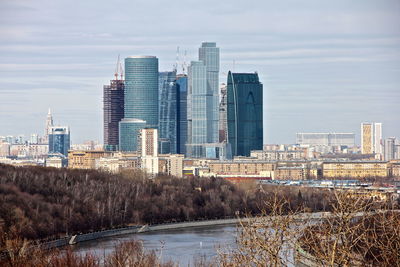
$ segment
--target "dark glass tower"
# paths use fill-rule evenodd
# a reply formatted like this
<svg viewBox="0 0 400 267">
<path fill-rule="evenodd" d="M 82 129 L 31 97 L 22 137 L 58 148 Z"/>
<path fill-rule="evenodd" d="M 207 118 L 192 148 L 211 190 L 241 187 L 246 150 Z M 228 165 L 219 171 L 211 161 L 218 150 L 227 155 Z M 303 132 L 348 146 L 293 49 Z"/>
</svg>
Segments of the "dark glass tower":
<svg viewBox="0 0 400 267">
<path fill-rule="evenodd" d="M 177 145 L 177 154 L 186 154 L 186 147 L 188 131 L 187 101 L 188 85 L 188 80 L 187 75 L 183 74 L 179 74 L 176 79 L 177 91 Z"/>
<path fill-rule="evenodd" d="M 233 73 L 229 72 L 227 82 L 227 118 L 228 132 L 227 137 L 232 149 L 232 154 L 235 156 L 249 156 L 251 150 L 262 150 L 263 146 L 263 87 L 259 80 L 258 73 Z"/>
<path fill-rule="evenodd" d="M 103 88 L 103 100 L 104 122 L 104 150 L 114 151 L 118 150 L 119 144 L 119 123 L 124 117 L 124 80 L 111 80 L 109 85 L 105 85 Z"/>
</svg>

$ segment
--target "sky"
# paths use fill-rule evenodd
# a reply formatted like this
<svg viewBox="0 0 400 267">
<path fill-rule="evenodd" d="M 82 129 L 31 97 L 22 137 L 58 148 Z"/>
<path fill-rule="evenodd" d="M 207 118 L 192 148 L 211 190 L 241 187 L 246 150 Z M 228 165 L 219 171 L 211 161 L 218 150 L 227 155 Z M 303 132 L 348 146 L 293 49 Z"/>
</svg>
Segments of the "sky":
<svg viewBox="0 0 400 267">
<path fill-rule="evenodd" d="M 383 137 L 400 136 L 400 0 L 275 0 L 246 0 L 159 1 L 117 0 L 112 1 L 94 0 L 0 0 L 0 136 L 36 133 L 43 135 L 47 111 L 50 106 L 56 125 L 70 125 L 72 142 L 79 143 L 89 140 L 103 140 L 102 88 L 112 79 L 118 55 L 122 58 L 132 55 L 156 55 L 159 59 L 160 71 L 170 71 L 175 62 L 177 45 L 183 51 L 187 51 L 187 61 L 196 60 L 199 47 L 203 41 L 215 41 L 220 49 L 221 67 L 220 82 L 226 82 L 226 74 L 230 69 L 239 72 L 257 72 L 264 87 L 263 111 L 264 117 L 264 143 L 295 143 L 295 132 L 354 132 L 359 143 L 360 123 L 366 121 L 383 122 Z"/>
</svg>

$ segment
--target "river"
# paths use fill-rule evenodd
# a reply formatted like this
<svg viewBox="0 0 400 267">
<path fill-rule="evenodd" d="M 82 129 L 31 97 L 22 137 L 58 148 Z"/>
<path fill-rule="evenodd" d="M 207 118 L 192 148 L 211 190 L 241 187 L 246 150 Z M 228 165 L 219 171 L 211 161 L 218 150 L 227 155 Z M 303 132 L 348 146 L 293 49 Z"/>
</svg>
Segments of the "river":
<svg viewBox="0 0 400 267">
<path fill-rule="evenodd" d="M 136 234 L 125 235 L 79 243 L 73 246 L 74 251 L 81 254 L 91 253 L 101 256 L 106 255 L 113 251 L 115 244 L 126 241 L 133 240 L 142 240 L 145 249 L 152 250 L 156 250 L 157 256 L 161 253 L 163 261 L 171 260 L 179 264 L 179 266 L 193 266 L 194 260 L 201 257 L 209 260 L 216 256 L 218 247 L 235 247 L 236 229 L 235 225 L 226 225 L 224 226 L 214 226 L 187 228 L 164 231 L 159 231 Z"/>
</svg>

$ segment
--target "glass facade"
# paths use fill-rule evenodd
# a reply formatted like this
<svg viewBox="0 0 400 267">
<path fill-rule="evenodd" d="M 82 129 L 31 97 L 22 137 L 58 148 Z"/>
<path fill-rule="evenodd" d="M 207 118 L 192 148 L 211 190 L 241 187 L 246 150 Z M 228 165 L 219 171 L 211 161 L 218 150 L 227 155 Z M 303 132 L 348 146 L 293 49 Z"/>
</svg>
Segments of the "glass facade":
<svg viewBox="0 0 400 267">
<path fill-rule="evenodd" d="M 123 119 L 124 115 L 124 80 L 111 80 L 110 85 L 105 85 L 103 88 L 103 101 L 104 123 L 104 149 L 111 151 L 117 151 L 119 144 L 119 122 Z"/>
<path fill-rule="evenodd" d="M 218 127 L 219 111 L 219 49 L 214 42 L 204 42 L 199 49 L 199 61 L 192 61 L 188 69 L 188 94 L 187 98 L 188 118 L 188 132 L 187 149 L 186 154 L 190 157 L 205 157 L 206 153 L 204 144 L 217 143 L 219 139 L 219 131 Z"/>
<path fill-rule="evenodd" d="M 206 110 L 207 114 L 207 143 L 215 143 L 219 141 L 219 131 L 218 127 L 219 113 L 219 67 L 220 62 L 219 53 L 219 48 L 217 47 L 215 42 L 203 42 L 201 47 L 199 49 L 199 61 L 201 61 L 205 64 L 206 68 L 207 90 L 207 95 L 208 109 Z"/>
<path fill-rule="evenodd" d="M 228 140 L 231 146 L 233 156 L 249 156 L 251 150 L 263 150 L 263 87 L 259 80 L 257 73 L 234 73 L 228 72 L 227 89 L 227 110 Z"/>
<path fill-rule="evenodd" d="M 120 143 L 120 150 L 123 151 L 137 151 L 138 147 L 138 136 L 140 129 L 146 128 L 146 122 L 142 120 L 136 119 L 124 119 L 120 121 L 119 126 L 119 131 L 120 137 L 119 135 Z"/>
<path fill-rule="evenodd" d="M 158 126 L 159 109 L 158 96 L 159 92 L 158 75 L 158 58 L 153 56 L 133 56 L 125 59 L 125 83 L 124 106 L 124 118 L 130 120 L 137 120 L 145 122 L 145 127 L 152 128 L 157 128 Z M 134 151 L 133 148 L 137 149 L 137 144 L 132 144 L 129 142 L 137 142 L 136 126 L 129 126 L 126 120 L 123 124 L 121 120 L 119 129 L 124 131 L 120 133 L 120 151 Z M 123 140 L 128 143 L 121 144 L 121 140 Z M 133 130 L 135 131 L 128 131 L 128 128 Z"/>
<path fill-rule="evenodd" d="M 159 152 L 163 154 L 169 154 L 167 153 L 177 154 L 177 126 L 178 122 L 177 105 L 177 98 L 178 96 L 176 80 L 176 72 L 175 71 L 171 72 L 160 72 L 159 75 L 159 136 L 162 143 L 159 147 L 160 151 Z"/>
<path fill-rule="evenodd" d="M 69 127 L 59 126 L 53 126 L 49 128 L 49 136 L 48 134 L 49 142 L 49 154 L 54 154 L 58 153 L 62 154 L 67 157 L 68 155 L 68 151 L 70 148 L 70 132 Z"/>
<path fill-rule="evenodd" d="M 178 90 L 177 97 L 177 154 L 186 154 L 186 147 L 188 131 L 187 103 L 188 89 L 188 79 L 186 75 L 181 74 L 176 77 L 177 92 Z"/>
</svg>

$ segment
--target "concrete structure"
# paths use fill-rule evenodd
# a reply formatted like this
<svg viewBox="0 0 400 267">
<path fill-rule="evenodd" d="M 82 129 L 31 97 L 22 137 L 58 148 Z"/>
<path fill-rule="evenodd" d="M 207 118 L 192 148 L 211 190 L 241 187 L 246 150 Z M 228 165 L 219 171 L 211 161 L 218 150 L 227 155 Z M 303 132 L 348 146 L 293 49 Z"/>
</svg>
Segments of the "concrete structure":
<svg viewBox="0 0 400 267">
<path fill-rule="evenodd" d="M 107 171 L 113 173 L 117 173 L 125 169 L 140 169 L 140 161 L 138 157 L 115 157 L 115 156 L 111 158 L 100 158 L 95 160 L 95 168 L 100 170 Z"/>
<path fill-rule="evenodd" d="M 263 150 L 263 87 L 259 80 L 257 73 L 234 73 L 228 72 L 227 89 L 227 122 L 228 130 L 227 139 L 232 149 L 232 155 L 235 156 L 239 155 L 244 156 L 249 156 L 251 150 Z"/>
<path fill-rule="evenodd" d="M 67 160 L 65 156 L 61 154 L 57 155 L 53 155 L 48 157 L 45 162 L 45 166 L 48 167 L 52 167 L 59 168 L 66 167 L 67 165 Z"/>
<path fill-rule="evenodd" d="M 115 80 L 111 80 L 109 85 L 104 85 L 103 90 L 103 101 L 104 123 L 104 148 L 110 151 L 114 151 L 118 150 L 119 146 L 119 123 L 124 117 L 124 92 L 125 84 L 123 79 L 119 80 L 117 74 Z"/>
<path fill-rule="evenodd" d="M 168 155 L 160 155 L 159 160 L 158 166 L 159 168 L 158 172 L 160 173 L 164 173 L 170 175 L 181 178 L 182 176 L 183 178 L 183 163 L 184 155 L 180 154 L 170 154 Z"/>
<path fill-rule="evenodd" d="M 111 157 L 112 156 L 112 152 L 106 151 L 94 151 L 90 150 L 92 151 L 69 151 L 68 154 L 68 167 L 70 168 L 85 169 L 95 169 L 96 167 L 96 159 L 107 157 Z"/>
<path fill-rule="evenodd" d="M 158 163 L 159 165 L 158 150 L 158 130 L 153 128 L 146 128 L 140 130 L 139 139 L 138 137 L 139 143 L 139 148 L 138 150 L 140 154 L 141 158 L 141 166 L 148 174 L 154 175 L 159 172 L 159 168 Z"/>
<path fill-rule="evenodd" d="M 49 107 L 47 117 L 46 119 L 45 130 L 43 138 L 42 143 L 48 144 L 49 140 L 49 137 L 50 129 L 53 125 L 53 120 L 50 108 Z"/>
<path fill-rule="evenodd" d="M 233 176 L 242 175 L 263 175 L 263 172 L 267 172 L 267 176 L 270 177 L 270 172 L 276 170 L 276 163 L 272 162 L 259 161 L 251 160 L 242 161 L 220 162 L 210 162 L 209 165 L 210 172 L 219 176 L 224 175 L 235 175 Z"/>
<path fill-rule="evenodd" d="M 218 143 L 218 110 L 219 94 L 218 90 L 219 66 L 219 48 L 216 47 L 216 43 L 202 43 L 202 46 L 199 50 L 199 61 L 192 61 L 188 70 L 188 90 L 187 105 L 188 115 L 188 137 L 186 149 L 186 154 L 190 157 L 200 158 L 205 156 L 206 151 L 203 145 L 209 143 Z"/>
<path fill-rule="evenodd" d="M 294 160 L 303 159 L 307 158 L 307 149 L 302 149 L 300 150 L 290 150 L 292 151 L 278 150 L 267 151 L 257 150 L 251 151 L 250 156 L 251 157 L 256 158 L 259 160 L 273 161 L 284 160 L 282 161 L 290 160 Z"/>
<path fill-rule="evenodd" d="M 385 161 L 389 161 L 393 159 L 396 159 L 396 139 L 395 137 L 391 137 L 384 140 L 384 159 Z"/>
<path fill-rule="evenodd" d="M 9 147 L 10 156 L 14 156 L 22 158 L 42 158 L 46 157 L 49 152 L 49 145 L 47 144 L 14 144 Z"/>
<path fill-rule="evenodd" d="M 380 161 L 345 161 L 341 162 L 323 162 L 322 167 L 322 174 L 324 178 L 352 178 L 359 179 L 357 178 L 375 177 L 379 177 L 383 178 L 388 176 L 388 163 Z"/>
<path fill-rule="evenodd" d="M 178 131 L 177 125 L 179 124 L 178 117 L 178 108 L 179 94 L 177 90 L 176 77 L 176 70 L 171 72 L 160 72 L 159 75 L 159 133 L 160 143 L 159 152 L 163 154 L 172 153 L 177 153 L 177 140 L 178 136 L 177 129 Z"/>
<path fill-rule="evenodd" d="M 157 128 L 159 115 L 158 102 L 158 59 L 154 56 L 132 56 L 125 59 L 125 84 L 124 107 L 124 118 L 120 123 L 120 151 L 135 151 L 137 148 L 137 134 L 139 130 L 146 127 Z"/>
<path fill-rule="evenodd" d="M 382 129 L 382 123 L 368 123 L 366 122 L 361 124 L 361 142 L 362 154 L 372 154 L 374 153 L 382 156 L 383 154 L 383 150 Z"/>
<path fill-rule="evenodd" d="M 355 133 L 296 133 L 296 144 L 303 146 L 344 146 L 351 147 L 355 146 Z"/>
<path fill-rule="evenodd" d="M 227 142 L 227 93 L 227 86 L 223 83 L 220 88 L 220 94 L 219 113 L 219 142 Z"/>
<path fill-rule="evenodd" d="M 274 172 L 273 180 L 304 180 L 308 179 L 309 176 L 308 171 L 306 168 L 300 166 L 297 166 L 293 167 L 278 167 Z"/>
<path fill-rule="evenodd" d="M 49 150 L 48 148 L 49 153 L 60 153 L 64 155 L 64 156 L 68 156 L 68 151 L 70 148 L 70 130 L 68 126 L 51 126 L 49 129 L 49 133 L 48 137 L 49 141 Z"/>
</svg>

